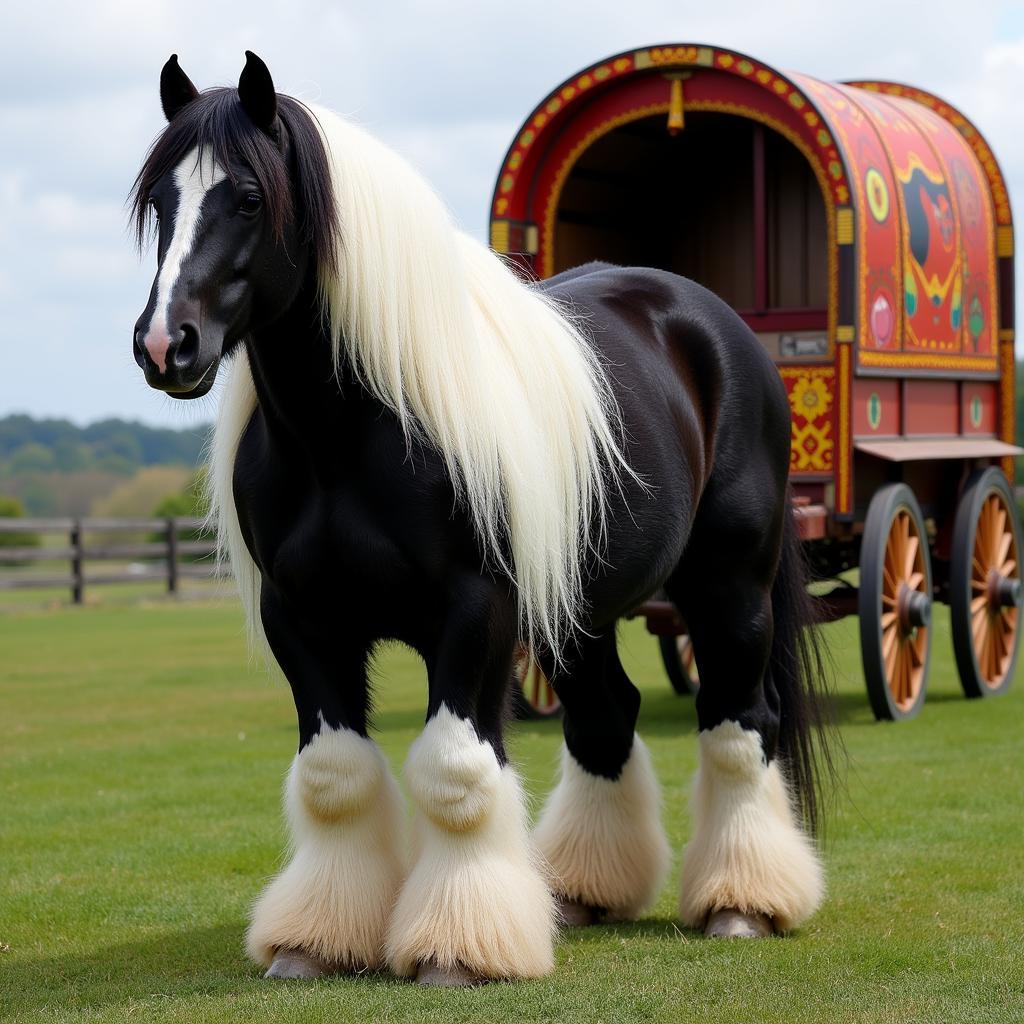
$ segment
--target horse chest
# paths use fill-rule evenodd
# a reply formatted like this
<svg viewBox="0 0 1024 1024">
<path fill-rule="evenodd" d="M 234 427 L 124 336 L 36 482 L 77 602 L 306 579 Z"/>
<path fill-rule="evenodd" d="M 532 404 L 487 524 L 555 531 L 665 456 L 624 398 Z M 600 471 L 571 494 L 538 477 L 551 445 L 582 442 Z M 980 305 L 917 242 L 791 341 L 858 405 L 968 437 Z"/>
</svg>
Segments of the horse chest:
<svg viewBox="0 0 1024 1024">
<path fill-rule="evenodd" d="M 390 490 L 384 492 L 370 473 L 316 476 L 299 456 L 277 452 L 260 443 L 260 437 L 246 437 L 239 450 L 235 468 L 235 501 L 248 545 L 264 579 L 290 604 L 311 615 L 316 610 L 349 616 L 369 615 L 368 609 L 386 604 L 400 609 L 402 605 L 439 587 L 432 562 L 447 547 L 430 516 L 422 508 L 417 489 L 398 486 L 392 473 Z"/>
</svg>

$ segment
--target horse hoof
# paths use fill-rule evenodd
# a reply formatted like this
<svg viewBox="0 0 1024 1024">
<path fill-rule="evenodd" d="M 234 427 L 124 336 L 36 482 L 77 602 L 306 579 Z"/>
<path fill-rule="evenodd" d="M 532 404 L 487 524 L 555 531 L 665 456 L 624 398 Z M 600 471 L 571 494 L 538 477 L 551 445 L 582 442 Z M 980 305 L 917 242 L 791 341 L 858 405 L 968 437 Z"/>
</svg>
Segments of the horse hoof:
<svg viewBox="0 0 1024 1024">
<path fill-rule="evenodd" d="M 433 987 L 474 987 L 485 983 L 486 979 L 463 966 L 458 964 L 448 968 L 443 968 L 434 961 L 428 961 L 420 964 L 416 977 L 416 984 Z"/>
<path fill-rule="evenodd" d="M 598 908 L 576 901 L 564 896 L 557 896 L 556 901 L 556 910 L 560 926 L 564 928 L 587 927 L 597 923 L 601 914 Z"/>
<path fill-rule="evenodd" d="M 274 979 L 312 979 L 338 973 L 336 968 L 317 957 L 298 949 L 281 949 L 276 952 L 273 961 L 263 977 Z"/>
<path fill-rule="evenodd" d="M 774 928 L 771 919 L 763 913 L 747 914 L 731 908 L 724 908 L 711 913 L 705 928 L 705 936 L 711 938 L 762 938 L 774 934 Z"/>
</svg>

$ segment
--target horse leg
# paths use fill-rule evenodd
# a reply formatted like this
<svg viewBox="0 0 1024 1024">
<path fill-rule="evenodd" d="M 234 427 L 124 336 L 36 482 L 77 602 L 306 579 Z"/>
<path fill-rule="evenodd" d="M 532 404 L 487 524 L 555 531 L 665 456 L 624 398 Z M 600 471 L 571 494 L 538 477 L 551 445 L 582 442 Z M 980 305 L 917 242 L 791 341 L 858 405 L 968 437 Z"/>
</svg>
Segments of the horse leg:
<svg viewBox="0 0 1024 1024">
<path fill-rule="evenodd" d="M 423 984 L 471 984 L 480 980 L 540 977 L 553 970 L 554 905 L 531 851 L 521 784 L 503 749 L 501 734 L 502 712 L 511 678 L 516 628 L 515 609 L 483 579 L 475 576 L 460 589 L 435 651 L 427 658 L 430 692 L 426 726 L 409 751 L 405 769 L 406 784 L 417 809 L 417 857 L 393 913 L 388 936 L 388 962 L 398 976 L 416 976 Z"/>
<path fill-rule="evenodd" d="M 692 798 L 694 833 L 684 853 L 679 914 L 684 923 L 715 937 L 753 937 L 791 929 L 811 915 L 820 903 L 823 889 L 822 871 L 812 842 L 797 824 L 792 796 L 776 754 L 780 719 L 780 698 L 771 676 L 773 628 L 773 584 L 779 553 L 779 529 L 750 523 L 730 535 L 720 526 L 737 520 L 735 506 L 731 517 L 721 509 L 704 519 L 720 525 L 703 531 L 696 528 L 681 566 L 667 584 L 668 593 L 684 611 L 700 670 L 700 688 L 696 698 L 701 756 Z"/>
<path fill-rule="evenodd" d="M 565 711 L 560 777 L 544 808 L 535 831 L 537 846 L 551 867 L 552 883 L 564 925 L 591 924 L 602 912 L 619 919 L 633 919 L 654 900 L 666 876 L 670 854 L 660 819 L 660 792 L 647 749 L 635 731 L 641 696 L 625 674 L 617 652 L 613 627 L 596 636 L 580 638 L 577 655 L 566 670 L 550 675 Z"/>
<path fill-rule="evenodd" d="M 299 721 L 299 748 L 286 779 L 284 803 L 291 830 L 293 855 L 285 868 L 273 879 L 255 904 L 247 939 L 248 952 L 256 962 L 269 967 L 267 977 L 294 978 L 373 969 L 382 965 L 387 922 L 404 873 L 399 856 L 404 817 L 400 795 L 382 752 L 366 735 L 367 696 L 366 673 L 367 645 L 312 632 L 288 613 L 265 585 L 262 603 L 263 620 L 269 643 L 292 688 Z"/>
</svg>

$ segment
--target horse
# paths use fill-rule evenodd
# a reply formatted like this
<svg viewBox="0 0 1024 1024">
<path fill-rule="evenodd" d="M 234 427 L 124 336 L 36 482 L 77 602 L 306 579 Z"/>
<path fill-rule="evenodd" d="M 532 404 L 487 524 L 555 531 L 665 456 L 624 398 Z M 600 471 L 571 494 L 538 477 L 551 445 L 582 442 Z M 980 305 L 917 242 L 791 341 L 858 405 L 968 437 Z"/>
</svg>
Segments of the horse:
<svg viewBox="0 0 1024 1024">
<path fill-rule="evenodd" d="M 823 875 L 814 837 L 825 763 L 804 564 L 787 489 L 791 416 L 777 369 L 750 330 L 724 302 L 694 282 L 663 270 L 592 264 L 534 283 L 456 227 L 439 198 L 409 164 L 347 119 L 276 92 L 268 67 L 249 51 L 237 87 L 198 91 L 172 55 L 160 73 L 160 96 L 167 123 L 146 156 L 130 198 L 140 247 L 156 228 L 158 269 L 146 307 L 134 328 L 133 355 L 151 387 L 186 401 L 209 393 L 222 363 L 224 385 L 210 450 L 211 497 L 217 531 L 239 586 L 253 640 L 279 664 L 295 698 L 299 744 L 284 784 L 292 854 L 253 905 L 246 950 L 269 977 L 290 978 L 382 969 L 435 986 L 534 978 L 551 973 L 558 925 L 637 918 L 661 891 L 670 859 L 651 756 L 636 731 L 640 698 L 616 652 L 616 622 L 661 588 L 687 621 L 702 675 L 697 707 L 700 760 L 692 800 L 693 834 L 683 856 L 678 917 L 710 937 L 784 934 L 804 922 L 822 902 Z M 565 709 L 559 777 L 531 832 L 521 784 L 502 742 L 519 644 L 537 658 Z M 406 851 L 403 796 L 370 730 L 368 665 L 384 639 L 408 644 L 425 662 L 429 690 L 424 728 L 408 751 L 403 777 L 415 811 L 414 838 Z"/>
</svg>

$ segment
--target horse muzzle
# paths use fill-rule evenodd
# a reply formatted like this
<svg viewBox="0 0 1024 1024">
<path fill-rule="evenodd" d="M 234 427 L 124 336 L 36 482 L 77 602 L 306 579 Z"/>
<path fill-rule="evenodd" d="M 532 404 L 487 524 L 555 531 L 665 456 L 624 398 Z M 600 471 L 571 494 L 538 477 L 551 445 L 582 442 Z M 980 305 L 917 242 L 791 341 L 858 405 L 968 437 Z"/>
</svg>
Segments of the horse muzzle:
<svg viewBox="0 0 1024 1024">
<path fill-rule="evenodd" d="M 133 351 L 136 362 L 143 370 L 149 386 L 180 399 L 192 399 L 206 394 L 212 386 L 220 359 L 222 338 L 205 337 L 195 320 L 184 320 L 168 330 L 151 325 L 147 332 L 137 323 L 133 338 Z"/>
</svg>

